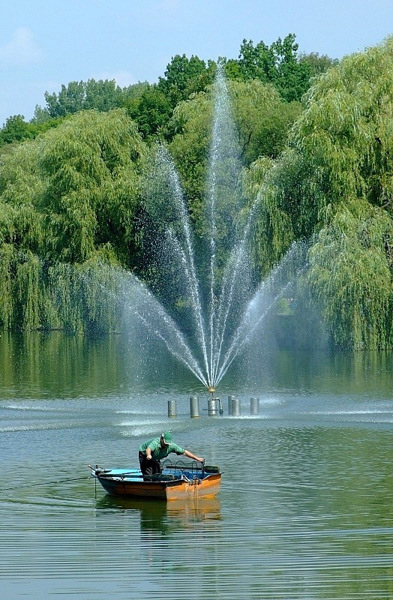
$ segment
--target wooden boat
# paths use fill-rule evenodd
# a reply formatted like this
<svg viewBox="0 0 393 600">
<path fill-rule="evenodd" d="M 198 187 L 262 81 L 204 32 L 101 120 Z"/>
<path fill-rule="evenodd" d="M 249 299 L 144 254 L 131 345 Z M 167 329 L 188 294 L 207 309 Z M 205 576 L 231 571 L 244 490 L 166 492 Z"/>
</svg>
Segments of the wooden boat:
<svg viewBox="0 0 393 600">
<path fill-rule="evenodd" d="M 190 498 L 212 498 L 219 492 L 221 480 L 221 474 L 218 467 L 210 466 L 197 467 L 193 465 L 187 466 L 169 463 L 165 463 L 161 474 L 144 477 L 139 469 L 116 468 L 106 469 L 98 467 L 90 467 L 92 476 L 96 478 L 109 495 L 133 498 L 141 497 L 168 500 L 180 500 Z"/>
</svg>

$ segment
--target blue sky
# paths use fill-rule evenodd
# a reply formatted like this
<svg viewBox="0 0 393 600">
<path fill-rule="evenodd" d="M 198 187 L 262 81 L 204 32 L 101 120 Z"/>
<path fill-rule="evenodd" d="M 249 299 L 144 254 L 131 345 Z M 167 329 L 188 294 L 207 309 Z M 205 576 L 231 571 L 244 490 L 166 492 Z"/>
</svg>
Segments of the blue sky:
<svg viewBox="0 0 393 600">
<path fill-rule="evenodd" d="M 140 81 L 155 82 L 175 54 L 196 55 L 202 59 L 237 58 L 242 39 L 270 44 L 279 37 L 283 38 L 289 33 L 295 33 L 300 52 L 326 54 L 332 58 L 339 58 L 378 44 L 393 33 L 393 0 L 229 0 L 10 0 L 0 4 L 0 127 L 10 115 L 21 114 L 28 120 L 32 118 L 36 104 L 45 106 L 44 91 L 58 92 L 63 84 L 91 79 L 115 79 L 122 87 Z"/>
</svg>

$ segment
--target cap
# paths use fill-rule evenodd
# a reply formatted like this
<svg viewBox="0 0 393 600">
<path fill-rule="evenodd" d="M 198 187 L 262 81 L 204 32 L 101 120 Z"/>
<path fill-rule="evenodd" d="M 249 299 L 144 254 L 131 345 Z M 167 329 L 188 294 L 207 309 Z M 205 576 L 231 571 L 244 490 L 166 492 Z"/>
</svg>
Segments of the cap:
<svg viewBox="0 0 393 600">
<path fill-rule="evenodd" d="M 161 436 L 166 444 L 170 444 L 172 441 L 172 434 L 169 432 L 165 432 L 161 434 Z"/>
</svg>

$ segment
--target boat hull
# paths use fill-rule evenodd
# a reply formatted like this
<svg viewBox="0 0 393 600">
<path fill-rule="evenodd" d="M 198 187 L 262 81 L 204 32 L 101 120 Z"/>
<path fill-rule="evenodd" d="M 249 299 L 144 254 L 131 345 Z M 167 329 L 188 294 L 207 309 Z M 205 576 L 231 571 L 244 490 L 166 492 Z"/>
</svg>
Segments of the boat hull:
<svg viewBox="0 0 393 600">
<path fill-rule="evenodd" d="M 214 498 L 218 493 L 220 488 L 221 478 L 221 473 L 200 474 L 191 478 L 183 476 L 171 479 L 167 478 L 147 480 L 138 470 L 130 471 L 114 470 L 92 470 L 92 473 L 97 479 L 108 494 L 116 496 L 135 498 L 152 498 L 164 500 L 180 500 L 190 498 Z"/>
</svg>

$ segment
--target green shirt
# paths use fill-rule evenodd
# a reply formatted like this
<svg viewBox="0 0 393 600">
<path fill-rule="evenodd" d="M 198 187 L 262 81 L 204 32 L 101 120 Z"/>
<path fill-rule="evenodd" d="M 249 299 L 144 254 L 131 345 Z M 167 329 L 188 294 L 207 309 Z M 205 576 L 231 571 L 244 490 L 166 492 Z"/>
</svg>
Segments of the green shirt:
<svg viewBox="0 0 393 600">
<path fill-rule="evenodd" d="M 162 447 L 160 442 L 161 438 L 157 437 L 145 442 L 139 447 L 139 451 L 146 455 L 146 449 L 149 447 L 151 451 L 152 458 L 158 461 L 166 457 L 171 453 L 175 453 L 179 455 L 185 453 L 185 450 L 181 447 L 174 443 L 171 443 Z"/>
</svg>

